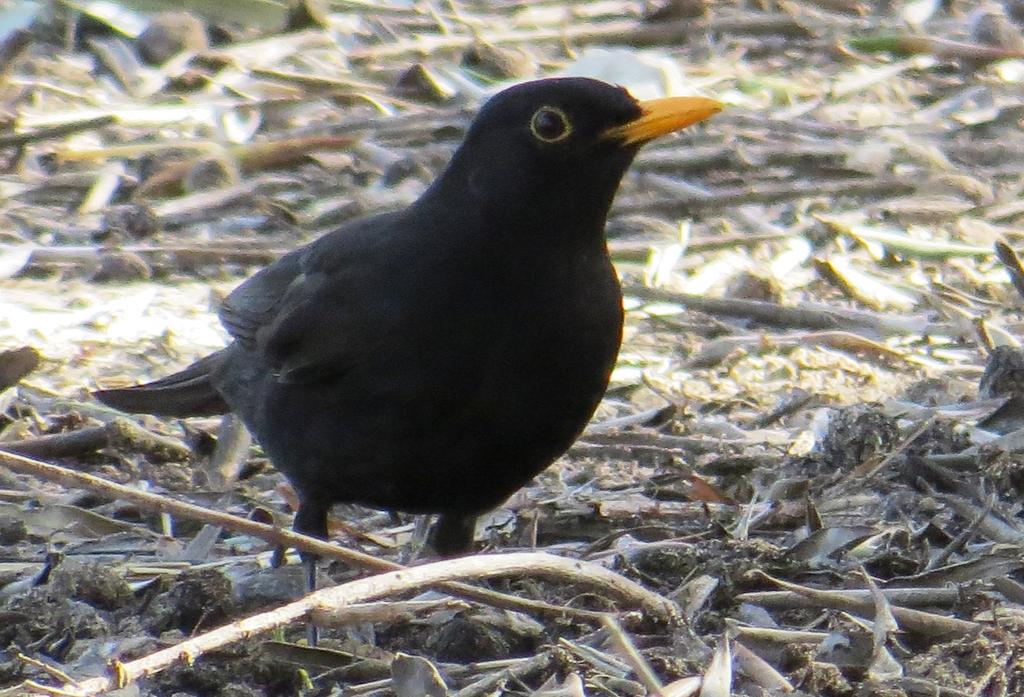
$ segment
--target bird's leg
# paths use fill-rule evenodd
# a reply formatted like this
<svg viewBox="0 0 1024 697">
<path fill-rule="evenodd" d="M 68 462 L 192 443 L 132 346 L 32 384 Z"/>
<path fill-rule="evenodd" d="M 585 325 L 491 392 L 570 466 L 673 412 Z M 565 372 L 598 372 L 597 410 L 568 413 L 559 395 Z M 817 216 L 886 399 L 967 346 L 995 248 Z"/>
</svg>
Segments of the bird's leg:
<svg viewBox="0 0 1024 697">
<path fill-rule="evenodd" d="M 439 516 L 433 528 L 430 541 L 437 554 L 444 558 L 455 556 L 471 551 L 474 538 L 476 519 L 476 515 L 452 514 L 445 513 Z"/>
<path fill-rule="evenodd" d="M 306 501 L 300 503 L 293 522 L 293 531 L 323 540 L 328 539 L 327 520 L 328 505 L 313 501 Z M 317 589 L 317 566 L 318 556 L 301 551 L 300 555 L 306 572 L 306 590 L 309 594 Z M 307 637 L 310 647 L 316 646 L 318 642 L 318 633 L 315 625 L 310 622 L 307 626 Z"/>
<path fill-rule="evenodd" d="M 284 565 L 285 561 L 286 548 L 282 545 L 278 545 L 274 547 L 270 561 L 270 566 L 275 569 L 276 569 Z"/>
</svg>

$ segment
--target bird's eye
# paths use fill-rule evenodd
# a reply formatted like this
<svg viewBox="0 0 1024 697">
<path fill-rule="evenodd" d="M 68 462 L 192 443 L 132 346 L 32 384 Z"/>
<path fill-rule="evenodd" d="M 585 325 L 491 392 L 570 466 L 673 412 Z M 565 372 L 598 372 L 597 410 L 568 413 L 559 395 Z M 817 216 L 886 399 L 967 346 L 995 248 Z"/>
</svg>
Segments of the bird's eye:
<svg viewBox="0 0 1024 697">
<path fill-rule="evenodd" d="M 566 114 L 560 109 L 549 106 L 543 106 L 534 113 L 530 122 L 530 130 L 534 137 L 546 143 L 556 143 L 565 139 L 572 133 L 572 127 Z"/>
</svg>

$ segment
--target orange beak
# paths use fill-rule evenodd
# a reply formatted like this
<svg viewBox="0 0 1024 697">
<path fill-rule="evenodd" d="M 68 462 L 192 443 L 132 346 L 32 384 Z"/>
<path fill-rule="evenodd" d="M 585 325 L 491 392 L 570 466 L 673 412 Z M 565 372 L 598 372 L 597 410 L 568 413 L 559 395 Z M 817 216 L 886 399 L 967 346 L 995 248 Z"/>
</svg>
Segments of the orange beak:
<svg viewBox="0 0 1024 697">
<path fill-rule="evenodd" d="M 602 134 L 604 138 L 618 139 L 625 145 L 643 144 L 658 137 L 681 129 L 703 120 L 722 110 L 724 105 L 716 100 L 703 97 L 669 97 L 639 102 L 641 116 L 625 124 L 608 129 Z"/>
</svg>

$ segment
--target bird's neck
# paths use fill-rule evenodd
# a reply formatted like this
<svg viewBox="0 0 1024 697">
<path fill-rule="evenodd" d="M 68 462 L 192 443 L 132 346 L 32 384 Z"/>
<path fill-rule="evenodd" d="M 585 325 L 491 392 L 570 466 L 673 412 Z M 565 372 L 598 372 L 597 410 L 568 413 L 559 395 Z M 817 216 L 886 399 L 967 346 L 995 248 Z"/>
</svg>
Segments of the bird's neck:
<svg viewBox="0 0 1024 697">
<path fill-rule="evenodd" d="M 535 181 L 510 195 L 490 185 L 487 170 L 467 171 L 452 167 L 423 194 L 416 207 L 422 214 L 447 218 L 454 234 L 460 228 L 476 235 L 495 236 L 494 243 L 502 247 L 512 244 L 525 249 L 546 249 L 554 253 L 605 249 L 604 230 L 609 210 L 617 187 L 618 177 L 612 182 L 584 182 L 572 177 L 552 177 L 549 182 Z"/>
</svg>

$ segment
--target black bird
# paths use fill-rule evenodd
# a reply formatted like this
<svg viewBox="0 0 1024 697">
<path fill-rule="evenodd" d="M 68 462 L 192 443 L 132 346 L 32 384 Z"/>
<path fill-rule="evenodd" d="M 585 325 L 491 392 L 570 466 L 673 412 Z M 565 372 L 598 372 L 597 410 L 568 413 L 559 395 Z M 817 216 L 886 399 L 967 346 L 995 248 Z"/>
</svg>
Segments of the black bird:
<svg viewBox="0 0 1024 697">
<path fill-rule="evenodd" d="M 100 401 L 122 410 L 178 417 L 236 412 L 296 490 L 300 503 L 294 530 L 325 539 L 327 511 L 333 502 L 352 502 L 382 509 L 441 514 L 431 537 L 438 554 L 449 555 L 470 549 L 476 516 L 499 504 L 565 452 L 587 423 L 603 395 L 619 349 L 623 318 L 621 291 L 603 239 L 606 217 L 621 178 L 643 143 L 701 120 L 720 110 L 719 102 L 695 96 L 638 102 L 624 89 L 591 79 L 565 78 L 522 83 L 497 94 L 483 106 L 445 170 L 417 201 L 405 209 L 356 220 L 282 257 L 235 288 L 221 306 L 220 319 L 234 340 L 227 347 L 166 378 L 137 387 L 98 391 Z"/>
</svg>

